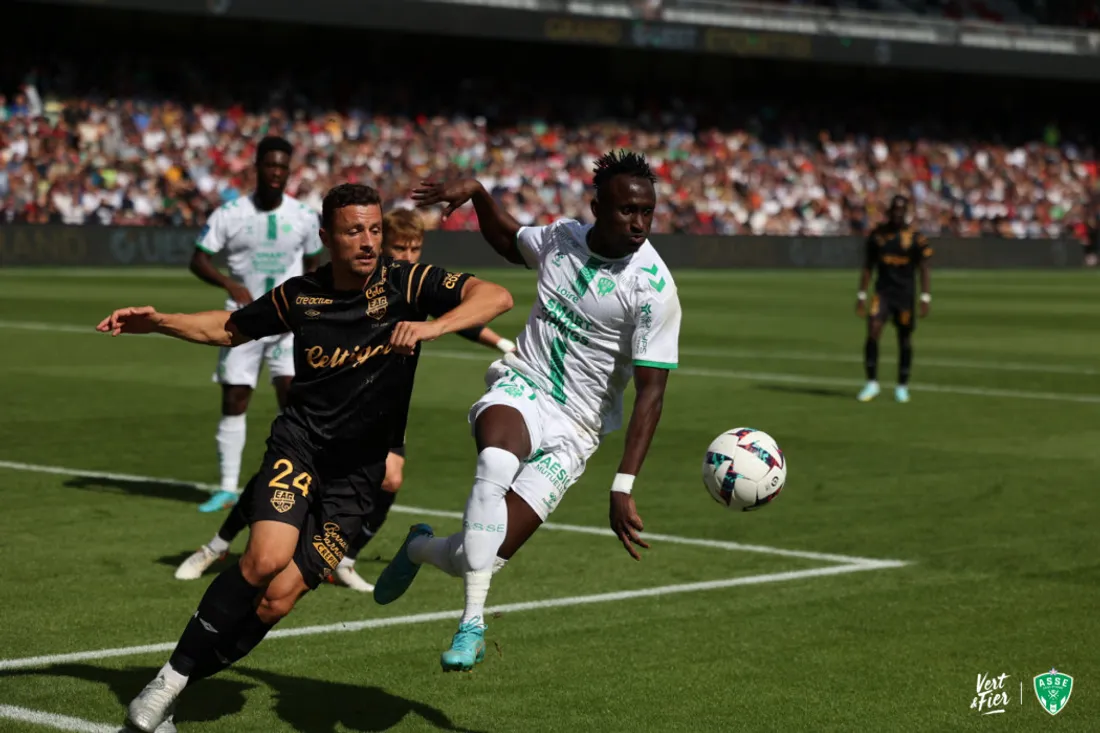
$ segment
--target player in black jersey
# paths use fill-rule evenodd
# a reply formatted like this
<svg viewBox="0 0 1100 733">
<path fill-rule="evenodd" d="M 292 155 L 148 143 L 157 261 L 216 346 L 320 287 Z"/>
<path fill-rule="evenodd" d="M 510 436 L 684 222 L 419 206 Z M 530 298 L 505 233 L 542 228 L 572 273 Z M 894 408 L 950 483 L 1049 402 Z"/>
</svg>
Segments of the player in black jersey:
<svg viewBox="0 0 1100 733">
<path fill-rule="evenodd" d="M 202 344 L 232 346 L 287 331 L 294 333 L 295 373 L 285 410 L 274 420 L 260 469 L 252 480 L 247 511 L 251 529 L 248 545 L 239 563 L 221 573 L 209 586 L 166 665 L 129 705 L 126 725 L 144 733 L 167 733 L 175 729 L 172 718 L 176 699 L 189 682 L 208 677 L 247 655 L 306 592 L 314 588 L 337 566 L 351 539 L 359 532 L 369 495 L 383 481 L 386 457 L 395 436 L 404 432 L 418 343 L 487 322 L 511 308 L 511 295 L 501 286 L 423 264 L 410 265 L 381 255 L 382 215 L 378 192 L 364 185 L 344 184 L 331 190 L 323 201 L 321 238 L 333 261 L 314 272 L 287 281 L 236 312 L 214 311 L 190 314 L 161 314 L 150 306 L 117 310 L 99 324 L 98 331 L 113 333 L 159 333 Z"/>
<path fill-rule="evenodd" d="M 868 316 L 868 329 L 864 352 L 867 382 L 857 397 L 866 403 L 881 393 L 877 378 L 878 356 L 878 343 L 884 323 L 891 318 L 898 334 L 899 354 L 898 383 L 894 392 L 897 402 L 909 402 L 908 385 L 912 362 L 912 334 L 916 327 L 914 315 L 916 272 L 920 273 L 921 286 L 919 313 L 922 318 L 928 315 L 931 302 L 929 260 L 933 251 L 924 235 L 912 228 L 907 221 L 908 199 L 899 195 L 892 199 L 887 221 L 873 229 L 865 242 L 865 261 L 861 272 L 856 314 Z M 867 304 L 867 290 L 873 271 L 875 272 L 875 291 L 868 311 Z"/>
<path fill-rule="evenodd" d="M 361 592 L 372 592 L 374 586 L 361 578 L 354 568 L 358 555 L 381 528 L 403 483 L 403 471 L 405 463 L 405 436 L 403 432 L 393 435 L 393 444 L 386 459 L 385 476 L 380 488 L 369 497 L 361 531 L 352 538 L 343 558 L 328 578 L 329 582 Z M 244 505 L 232 507 L 213 538 L 185 559 L 176 570 L 175 578 L 181 580 L 196 580 L 221 558 L 225 557 L 232 542 L 249 525 L 243 507 L 248 505 L 247 499 Z M 412 264 L 419 263 L 422 253 L 424 229 L 419 213 L 412 209 L 395 209 L 386 213 L 383 220 L 382 254 Z M 474 327 L 458 331 L 456 335 L 506 353 L 515 349 L 515 344 L 487 327 Z"/>
</svg>

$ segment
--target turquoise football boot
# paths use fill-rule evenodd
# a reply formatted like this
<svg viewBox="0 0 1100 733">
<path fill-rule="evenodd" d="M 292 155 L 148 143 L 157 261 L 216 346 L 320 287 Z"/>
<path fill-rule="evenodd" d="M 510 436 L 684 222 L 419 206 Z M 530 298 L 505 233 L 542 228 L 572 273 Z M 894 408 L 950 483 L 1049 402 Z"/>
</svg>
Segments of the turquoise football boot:
<svg viewBox="0 0 1100 733">
<path fill-rule="evenodd" d="M 389 604 L 401 597 L 407 590 L 415 578 L 421 566 L 411 560 L 408 554 L 408 547 L 412 540 L 422 536 L 433 537 L 433 530 L 429 525 L 421 523 L 412 526 L 403 544 L 383 571 L 376 582 L 373 593 L 374 600 L 381 605 Z"/>
<path fill-rule="evenodd" d="M 234 492 L 221 490 L 217 492 L 209 499 L 198 507 L 199 512 L 208 513 L 216 512 L 231 508 L 236 504 L 239 498 L 239 494 Z"/>
<path fill-rule="evenodd" d="M 895 389 L 895 398 L 898 403 L 908 403 L 910 400 L 909 390 L 907 385 L 898 385 Z"/>
<path fill-rule="evenodd" d="M 484 636 L 486 627 L 482 625 L 480 618 L 475 618 L 470 621 L 461 624 L 453 638 L 451 648 L 441 654 L 441 665 L 444 672 L 455 671 L 471 671 L 475 665 L 484 659 L 486 647 Z"/>
<path fill-rule="evenodd" d="M 879 395 L 881 389 L 877 381 L 868 381 L 856 398 L 861 402 L 869 402 Z"/>
</svg>

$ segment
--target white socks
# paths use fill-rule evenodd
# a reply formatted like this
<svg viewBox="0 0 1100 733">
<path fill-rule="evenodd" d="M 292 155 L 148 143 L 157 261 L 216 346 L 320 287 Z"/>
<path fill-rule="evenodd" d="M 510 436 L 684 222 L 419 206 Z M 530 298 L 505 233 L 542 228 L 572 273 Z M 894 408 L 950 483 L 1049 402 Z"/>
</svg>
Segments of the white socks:
<svg viewBox="0 0 1100 733">
<path fill-rule="evenodd" d="M 225 553 L 229 550 L 230 542 L 222 538 L 219 534 L 216 534 L 211 541 L 207 543 L 207 547 L 213 552 L 220 555 Z"/>
<path fill-rule="evenodd" d="M 484 628 L 485 624 L 484 617 L 484 611 L 492 576 L 506 565 L 507 560 L 496 556 L 491 570 L 473 571 L 464 574 L 465 596 L 465 607 L 461 623 L 475 621 Z"/>
<path fill-rule="evenodd" d="M 337 567 L 350 568 L 354 568 L 356 560 L 353 558 L 345 556 L 340 561 Z"/>
<path fill-rule="evenodd" d="M 461 623 L 476 621 L 482 625 L 485 605 L 493 574 L 503 568 L 507 561 L 496 556 L 506 536 L 508 513 L 505 497 L 520 466 L 520 461 L 514 454 L 499 448 L 486 448 L 478 456 L 475 480 L 465 511 L 462 532 L 446 537 L 423 537 L 413 540 L 408 547 L 409 558 L 415 563 L 434 565 L 447 574 L 465 579 L 465 610 Z"/>
<path fill-rule="evenodd" d="M 185 687 L 188 681 L 189 677 L 178 672 L 171 666 L 170 661 L 162 667 L 157 676 L 164 678 L 168 686 L 177 692 Z"/>
<path fill-rule="evenodd" d="M 461 577 L 466 570 L 465 563 L 465 552 L 462 543 L 462 533 L 457 533 L 447 537 L 418 537 L 409 544 L 408 553 L 411 560 L 418 564 L 430 564 L 438 568 L 445 573 L 454 577 Z"/>
<path fill-rule="evenodd" d="M 468 570 L 473 571 L 485 570 L 491 572 L 493 561 L 505 537 L 507 525 L 507 507 L 505 497 L 520 466 L 520 461 L 513 453 L 497 448 L 486 448 L 479 454 L 473 487 L 466 506 L 463 524 L 463 540 Z"/>
<path fill-rule="evenodd" d="M 218 449 L 221 478 L 220 484 L 221 490 L 235 493 L 239 493 L 239 478 L 243 452 L 246 440 L 246 416 L 242 415 L 222 416 L 218 424 L 216 439 Z"/>
</svg>

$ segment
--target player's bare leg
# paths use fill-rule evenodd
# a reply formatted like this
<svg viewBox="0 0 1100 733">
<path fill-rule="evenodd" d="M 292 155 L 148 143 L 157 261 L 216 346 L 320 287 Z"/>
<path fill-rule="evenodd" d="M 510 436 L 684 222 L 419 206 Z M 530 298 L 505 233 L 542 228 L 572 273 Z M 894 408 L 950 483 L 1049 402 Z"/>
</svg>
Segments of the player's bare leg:
<svg viewBox="0 0 1100 733">
<path fill-rule="evenodd" d="M 220 559 L 224 559 L 234 539 L 247 527 L 248 523 L 240 506 L 242 501 L 247 505 L 244 499 L 256 477 L 252 477 L 240 496 L 233 499 L 234 503 L 226 518 L 213 538 L 185 560 L 177 569 L 175 577 L 180 580 L 196 580 L 212 565 Z M 272 380 L 280 412 L 286 408 L 292 377 L 276 377 Z M 215 502 L 213 497 L 208 503 Z"/>
<path fill-rule="evenodd" d="M 248 524 L 243 507 L 249 505 L 249 499 L 258 475 L 254 475 L 247 484 L 238 502 L 231 508 L 219 529 L 212 539 L 202 546 L 180 564 L 175 573 L 175 578 L 179 580 L 197 580 L 216 562 L 225 558 L 232 542 Z"/>
<path fill-rule="evenodd" d="M 285 615 L 304 591 L 295 593 L 294 574 L 304 587 L 300 573 L 291 561 L 298 544 L 298 527 L 275 521 L 258 521 L 252 527 L 248 545 L 240 561 L 213 580 L 184 630 L 173 654 L 158 674 L 129 705 L 126 724 L 141 733 L 154 733 L 170 714 L 179 695 L 190 681 L 214 674 L 245 655 L 260 642 L 275 621 Z M 274 584 L 266 610 L 261 611 L 256 603 L 268 596 L 268 588 Z M 280 577 L 289 566 L 296 569 L 285 578 Z"/>
<path fill-rule="evenodd" d="M 355 564 L 358 556 L 365 547 L 381 528 L 389 512 L 403 483 L 404 456 L 392 452 L 387 455 L 385 477 L 382 483 L 381 490 L 374 495 L 372 505 L 364 520 L 361 532 L 351 540 L 346 554 L 330 577 L 332 582 L 360 592 L 372 592 L 375 586 L 367 582 L 355 571 Z"/>
<path fill-rule="evenodd" d="M 253 390 L 249 385 L 222 385 L 222 416 L 219 422 L 216 437 L 219 458 L 220 480 L 220 489 L 208 500 L 199 506 L 199 511 L 204 512 L 220 511 L 234 505 L 240 496 L 239 480 L 242 457 L 246 440 L 246 414 Z"/>
<path fill-rule="evenodd" d="M 872 307 L 872 312 L 868 319 L 868 327 L 864 350 L 864 363 L 867 381 L 856 399 L 862 402 L 868 402 L 877 397 L 881 390 L 877 378 L 879 343 L 884 322 L 879 316 L 877 309 L 883 307 L 880 303 Z"/>
</svg>

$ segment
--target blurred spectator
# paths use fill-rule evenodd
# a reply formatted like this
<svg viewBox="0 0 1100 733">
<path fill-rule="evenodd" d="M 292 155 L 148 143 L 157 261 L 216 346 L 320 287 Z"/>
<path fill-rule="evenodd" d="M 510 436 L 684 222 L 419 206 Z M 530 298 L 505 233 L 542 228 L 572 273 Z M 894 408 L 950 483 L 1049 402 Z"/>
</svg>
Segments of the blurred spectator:
<svg viewBox="0 0 1100 733">
<path fill-rule="evenodd" d="M 997 132 L 983 136 L 954 111 L 948 123 L 937 109 L 908 105 L 892 117 L 889 106 L 858 96 L 830 104 L 796 101 L 783 106 L 738 98 L 736 106 L 710 97 L 615 98 L 602 92 L 482 81 L 411 88 L 408 80 L 345 90 L 339 109 L 323 95 L 324 84 L 275 74 L 260 81 L 212 81 L 189 67 L 186 94 L 172 91 L 153 76 L 151 62 L 130 61 L 106 75 L 116 96 L 84 91 L 74 83 L 81 70 L 58 61 L 56 69 L 0 99 L 0 221 L 179 226 L 201 225 L 213 208 L 250 190 L 255 142 L 268 132 L 286 135 L 298 146 L 288 191 L 317 209 L 326 189 L 342 181 L 365 181 L 377 186 L 390 206 L 409 206 L 408 192 L 425 176 L 475 175 L 501 198 L 521 223 L 545 223 L 558 214 L 586 217 L 593 159 L 612 147 L 632 148 L 647 154 L 660 178 L 656 230 L 699 234 L 832 235 L 863 232 L 879 218 L 890 195 L 909 193 L 920 225 L 930 234 L 1031 238 L 1067 236 L 1079 231 L 1097 184 L 1096 153 L 1087 139 L 1074 129 L 1020 123 L 1012 114 L 980 114 Z M 443 225 L 449 229 L 476 229 L 472 208 L 465 207 Z"/>
</svg>

